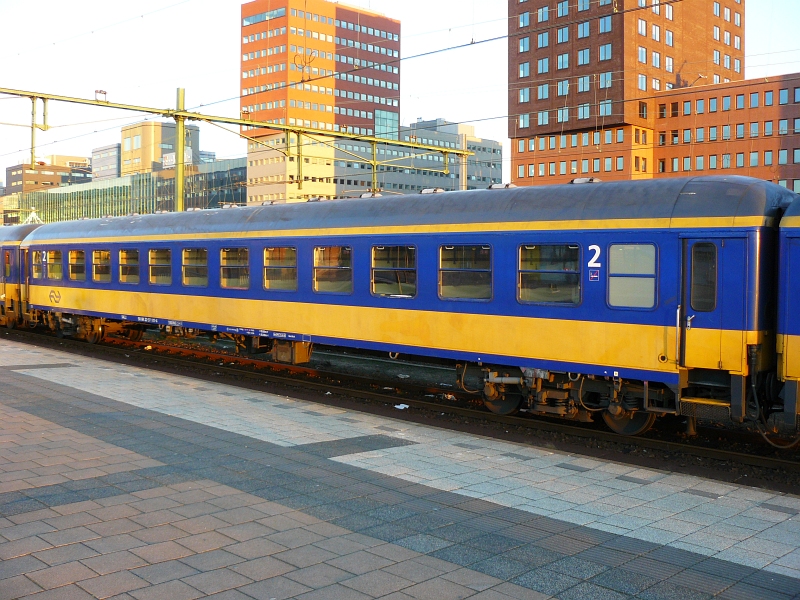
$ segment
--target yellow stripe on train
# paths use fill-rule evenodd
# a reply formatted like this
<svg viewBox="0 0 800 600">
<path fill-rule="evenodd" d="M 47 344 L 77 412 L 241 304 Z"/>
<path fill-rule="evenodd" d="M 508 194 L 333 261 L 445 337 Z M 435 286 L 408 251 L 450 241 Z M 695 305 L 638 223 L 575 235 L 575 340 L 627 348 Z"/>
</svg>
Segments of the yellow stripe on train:
<svg viewBox="0 0 800 600">
<path fill-rule="evenodd" d="M 233 299 L 62 287 L 32 286 L 30 302 L 36 305 L 53 306 L 52 298 L 58 298 L 57 310 L 68 312 L 75 309 L 97 313 L 142 316 L 175 321 L 214 324 L 224 326 L 295 332 L 313 336 L 411 347 L 432 348 L 456 352 L 537 359 L 576 364 L 586 364 L 672 373 L 677 373 L 675 327 L 458 313 L 257 300 Z M 739 373 L 744 365 L 744 337 L 752 334 L 739 331 L 696 330 L 694 342 L 701 355 L 718 356 L 722 344 L 725 369 Z"/>
<path fill-rule="evenodd" d="M 436 233 L 485 233 L 515 231 L 558 231 L 577 230 L 660 229 L 679 228 L 684 229 L 761 227 L 774 225 L 774 218 L 760 216 L 738 217 L 719 217 L 642 219 L 612 219 L 519 222 L 462 223 L 454 224 L 425 224 L 415 225 L 283 230 L 204 232 L 201 239 L 237 239 L 282 238 L 317 236 L 394 235 L 406 235 Z M 182 234 L 158 235 L 134 235 L 122 238 L 117 236 L 86 239 L 74 237 L 23 243 L 23 247 L 33 247 L 42 245 L 100 243 L 118 243 L 123 239 L 127 242 L 143 242 L 198 241 L 197 232 Z"/>
</svg>

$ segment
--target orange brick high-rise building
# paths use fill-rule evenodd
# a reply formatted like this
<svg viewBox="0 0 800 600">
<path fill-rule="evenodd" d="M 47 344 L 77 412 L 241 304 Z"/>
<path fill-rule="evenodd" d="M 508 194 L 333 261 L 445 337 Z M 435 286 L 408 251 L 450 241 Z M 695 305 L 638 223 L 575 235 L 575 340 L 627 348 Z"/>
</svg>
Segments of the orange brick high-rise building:
<svg viewBox="0 0 800 600">
<path fill-rule="evenodd" d="M 509 0 L 509 135 L 512 140 L 512 181 L 518 185 L 564 183 L 580 177 L 598 177 L 603 180 L 634 179 L 697 174 L 739 174 L 764 178 L 800 190 L 800 74 L 754 81 L 744 81 L 744 0 Z"/>
</svg>

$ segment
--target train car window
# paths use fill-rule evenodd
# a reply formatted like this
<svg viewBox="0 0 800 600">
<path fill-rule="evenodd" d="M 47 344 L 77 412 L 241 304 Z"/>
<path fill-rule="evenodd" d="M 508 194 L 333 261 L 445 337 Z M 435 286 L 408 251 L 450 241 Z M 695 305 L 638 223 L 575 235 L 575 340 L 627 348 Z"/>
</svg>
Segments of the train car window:
<svg viewBox="0 0 800 600">
<path fill-rule="evenodd" d="M 293 247 L 274 247 L 264 249 L 264 289 L 272 291 L 297 291 L 297 250 Z"/>
<path fill-rule="evenodd" d="M 711 312 L 716 309 L 717 297 L 717 251 L 716 244 L 703 242 L 694 244 L 692 251 L 691 284 L 691 305 L 693 310 L 700 312 Z"/>
<path fill-rule="evenodd" d="M 33 279 L 41 279 L 43 276 L 43 251 L 32 251 L 32 265 L 31 274 Z"/>
<path fill-rule="evenodd" d="M 77 281 L 85 281 L 86 277 L 85 256 L 85 252 L 82 250 L 70 250 L 68 256 L 68 276 L 70 280 Z"/>
<path fill-rule="evenodd" d="M 62 252 L 58 250 L 52 250 L 47 252 L 47 279 L 52 280 L 61 280 L 63 276 L 63 271 Z"/>
<path fill-rule="evenodd" d="M 372 293 L 379 296 L 406 298 L 416 297 L 417 287 L 416 248 L 405 246 L 374 246 L 372 250 Z"/>
<path fill-rule="evenodd" d="M 249 250 L 246 248 L 221 249 L 221 267 L 220 284 L 222 288 L 239 289 L 249 289 L 250 285 L 249 262 Z"/>
<path fill-rule="evenodd" d="M 11 275 L 11 253 L 8 251 L 4 251 L 4 277 L 9 278 Z"/>
<path fill-rule="evenodd" d="M 171 249 L 149 249 L 149 283 L 155 285 L 172 285 Z"/>
<path fill-rule="evenodd" d="M 350 247 L 314 247 L 314 291 L 321 293 L 352 293 L 353 289 L 352 266 L 352 251 Z"/>
<path fill-rule="evenodd" d="M 120 268 L 119 275 L 119 279 L 120 283 L 133 284 L 137 284 L 140 282 L 139 259 L 139 250 L 119 250 L 119 264 Z"/>
<path fill-rule="evenodd" d="M 524 245 L 519 248 L 519 281 L 518 297 L 521 302 L 530 303 L 549 303 L 571 305 L 579 305 L 581 300 L 580 249 L 578 245 Z"/>
<path fill-rule="evenodd" d="M 182 280 L 184 286 L 201 287 L 208 287 L 208 251 L 204 249 L 187 248 L 182 250 Z"/>
<path fill-rule="evenodd" d="M 109 250 L 94 250 L 92 256 L 92 261 L 93 281 L 97 282 L 106 283 L 111 282 L 111 254 Z"/>
<path fill-rule="evenodd" d="M 486 300 L 491 299 L 492 289 L 491 248 L 483 245 L 465 246 L 440 246 L 439 284 L 439 296 L 444 299 L 471 299 Z"/>
<path fill-rule="evenodd" d="M 655 304 L 656 276 L 656 247 L 651 244 L 616 244 L 609 247 L 609 280 L 608 301 L 610 306 L 622 308 L 653 308 Z"/>
</svg>

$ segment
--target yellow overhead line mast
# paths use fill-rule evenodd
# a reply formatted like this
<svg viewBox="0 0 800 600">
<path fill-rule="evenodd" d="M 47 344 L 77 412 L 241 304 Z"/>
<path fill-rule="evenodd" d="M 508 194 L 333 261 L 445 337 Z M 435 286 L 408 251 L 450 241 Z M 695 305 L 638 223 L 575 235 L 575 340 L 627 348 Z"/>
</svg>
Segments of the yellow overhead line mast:
<svg viewBox="0 0 800 600">
<path fill-rule="evenodd" d="M 356 140 L 370 143 L 372 154 L 372 160 L 366 162 L 372 166 L 372 192 L 378 192 L 377 168 L 382 162 L 377 160 L 378 144 L 384 144 L 415 149 L 443 155 L 444 167 L 440 172 L 449 174 L 449 156 L 454 155 L 459 157 L 461 166 L 460 189 L 466 189 L 466 158 L 474 153 L 464 149 L 447 148 L 370 136 L 366 136 L 259 121 L 248 119 L 212 116 L 185 110 L 185 91 L 182 87 L 177 89 L 177 101 L 175 109 L 162 109 L 110 102 L 105 100 L 80 98 L 5 88 L 0 88 L 0 94 L 30 98 L 32 102 L 31 141 L 31 166 L 35 169 L 35 129 L 46 131 L 50 128 L 47 122 L 47 101 L 63 102 L 117 109 L 163 116 L 175 120 L 176 124 L 175 165 L 175 211 L 179 212 L 184 210 L 184 162 L 185 140 L 184 134 L 186 121 L 201 121 L 234 125 L 259 127 L 288 133 L 286 156 L 291 152 L 291 133 L 297 137 L 297 174 L 298 188 L 302 189 L 303 182 L 302 171 L 303 158 L 302 153 L 303 145 L 301 141 L 303 135 Z M 38 99 L 43 101 L 43 123 L 37 123 L 37 112 L 36 108 Z M 253 139 L 243 135 L 247 139 Z"/>
</svg>

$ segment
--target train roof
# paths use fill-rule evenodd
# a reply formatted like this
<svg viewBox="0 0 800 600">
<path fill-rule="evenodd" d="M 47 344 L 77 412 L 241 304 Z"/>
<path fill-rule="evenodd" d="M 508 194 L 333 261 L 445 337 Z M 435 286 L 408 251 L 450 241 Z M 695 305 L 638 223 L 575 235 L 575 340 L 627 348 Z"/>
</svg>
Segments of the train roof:
<svg viewBox="0 0 800 600">
<path fill-rule="evenodd" d="M 527 187 L 493 190 L 479 190 L 249 207 L 109 218 L 55 223 L 38 227 L 25 242 L 136 239 L 189 239 L 193 237 L 224 236 L 241 237 L 254 232 L 296 232 L 308 235 L 327 233 L 355 233 L 382 228 L 411 228 L 415 231 L 435 230 L 438 225 L 474 226 L 504 223 L 538 223 L 541 229 L 560 221 L 560 228 L 619 228 L 621 220 L 631 227 L 654 227 L 703 226 L 713 222 L 715 227 L 763 224 L 780 215 L 796 195 L 782 187 L 761 180 L 738 177 L 704 177 Z"/>
<path fill-rule="evenodd" d="M 2 227 L 0 227 L 0 245 L 9 242 L 20 242 L 26 238 L 31 232 L 41 226 L 40 224 L 26 224 L 24 225 L 17 225 Z"/>
</svg>

